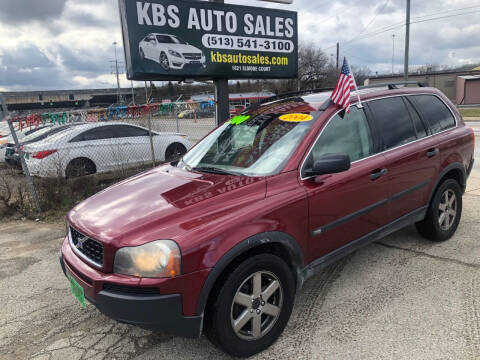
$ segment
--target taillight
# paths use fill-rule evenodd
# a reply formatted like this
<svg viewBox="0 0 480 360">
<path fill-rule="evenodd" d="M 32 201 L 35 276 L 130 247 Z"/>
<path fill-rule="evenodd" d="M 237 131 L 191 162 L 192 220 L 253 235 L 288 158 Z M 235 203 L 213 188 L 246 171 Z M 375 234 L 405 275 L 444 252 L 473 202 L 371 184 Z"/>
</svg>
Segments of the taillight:
<svg viewBox="0 0 480 360">
<path fill-rule="evenodd" d="M 42 151 L 35 153 L 34 153 L 32 157 L 38 159 L 42 159 L 47 157 L 57 152 L 57 150 L 45 150 L 47 151 Z"/>
</svg>

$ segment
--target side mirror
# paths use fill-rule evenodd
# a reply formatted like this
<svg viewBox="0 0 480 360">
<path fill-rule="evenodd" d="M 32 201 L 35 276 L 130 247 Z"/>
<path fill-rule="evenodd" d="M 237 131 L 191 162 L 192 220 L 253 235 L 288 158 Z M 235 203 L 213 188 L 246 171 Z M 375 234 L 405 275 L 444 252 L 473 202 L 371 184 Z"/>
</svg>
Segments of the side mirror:
<svg viewBox="0 0 480 360">
<path fill-rule="evenodd" d="M 340 153 L 338 154 L 327 154 L 321 157 L 313 164 L 313 168 L 308 172 L 307 176 L 314 176 L 330 174 L 339 173 L 344 172 L 350 169 L 351 163 L 349 155 Z"/>
</svg>

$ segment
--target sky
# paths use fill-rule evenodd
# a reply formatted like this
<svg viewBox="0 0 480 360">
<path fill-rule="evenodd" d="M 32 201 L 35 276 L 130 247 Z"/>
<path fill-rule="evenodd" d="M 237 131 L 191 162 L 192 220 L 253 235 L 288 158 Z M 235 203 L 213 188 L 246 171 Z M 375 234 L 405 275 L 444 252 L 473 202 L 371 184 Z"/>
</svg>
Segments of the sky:
<svg viewBox="0 0 480 360">
<path fill-rule="evenodd" d="M 114 41 L 119 44 L 117 48 L 119 58 L 124 61 L 117 0 L 0 0 L 0 91 L 48 90 L 115 87 L 116 83 L 112 71 L 111 62 L 115 57 Z M 405 41 L 405 0 L 380 0 L 376 1 L 354 0 L 294 0 L 293 5 L 283 5 L 254 0 L 226 0 L 226 4 L 235 4 L 281 8 L 298 12 L 300 42 L 323 49 L 330 58 L 335 51 L 336 41 L 340 42 L 341 56 L 347 56 L 351 65 L 367 67 L 374 73 L 384 74 L 392 72 L 392 54 L 394 54 L 394 71 L 402 70 Z M 455 66 L 480 63 L 480 0 L 412 0 L 411 53 L 410 62 L 413 67 L 428 64 Z M 130 86 L 130 82 L 122 74 L 121 81 L 122 86 Z M 392 35 L 395 35 L 395 53 Z"/>
</svg>

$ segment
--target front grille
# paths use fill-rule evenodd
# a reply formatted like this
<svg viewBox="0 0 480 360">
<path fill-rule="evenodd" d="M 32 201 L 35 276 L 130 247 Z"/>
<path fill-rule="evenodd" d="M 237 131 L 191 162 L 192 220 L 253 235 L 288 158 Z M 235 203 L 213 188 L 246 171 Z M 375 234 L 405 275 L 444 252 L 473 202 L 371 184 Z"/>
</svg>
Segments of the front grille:
<svg viewBox="0 0 480 360">
<path fill-rule="evenodd" d="M 193 53 L 183 53 L 184 58 L 188 60 L 201 60 L 202 55 L 201 54 Z"/>
<path fill-rule="evenodd" d="M 97 241 L 90 238 L 82 234 L 70 226 L 70 231 L 72 244 L 76 252 L 81 254 L 88 260 L 101 268 L 103 265 L 103 245 Z"/>
</svg>

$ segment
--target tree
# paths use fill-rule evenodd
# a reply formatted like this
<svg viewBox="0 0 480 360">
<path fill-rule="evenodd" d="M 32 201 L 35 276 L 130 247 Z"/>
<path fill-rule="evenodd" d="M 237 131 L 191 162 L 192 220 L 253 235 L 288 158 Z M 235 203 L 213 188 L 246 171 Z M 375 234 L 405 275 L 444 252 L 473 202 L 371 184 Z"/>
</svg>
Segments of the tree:
<svg viewBox="0 0 480 360">
<path fill-rule="evenodd" d="M 325 82 L 329 60 L 327 55 L 319 48 L 314 47 L 313 43 L 308 43 L 299 45 L 298 62 L 299 62 L 298 71 L 298 89 L 301 90 L 311 88 L 311 89 L 321 87 Z"/>
</svg>

